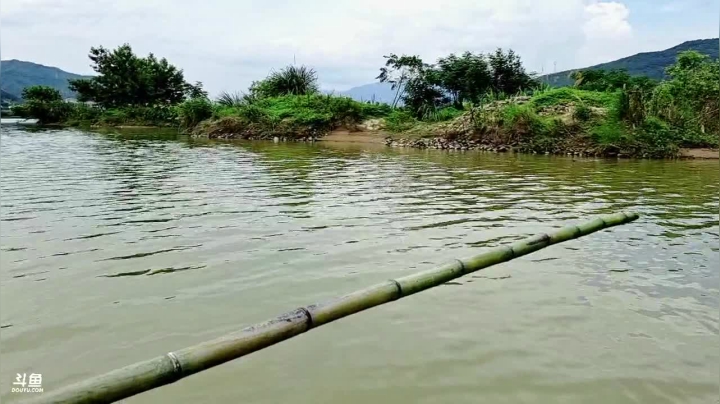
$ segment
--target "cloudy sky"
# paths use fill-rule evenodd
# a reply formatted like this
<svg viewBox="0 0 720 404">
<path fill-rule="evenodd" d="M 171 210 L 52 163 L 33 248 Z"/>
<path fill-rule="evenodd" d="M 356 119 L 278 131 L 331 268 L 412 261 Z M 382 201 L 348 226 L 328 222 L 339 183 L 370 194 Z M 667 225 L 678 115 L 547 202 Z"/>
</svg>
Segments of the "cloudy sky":
<svg viewBox="0 0 720 404">
<path fill-rule="evenodd" d="M 202 81 L 210 92 L 244 90 L 252 80 L 265 77 L 271 69 L 295 62 L 312 66 L 318 71 L 323 89 L 343 90 L 373 81 L 386 53 L 418 54 L 428 62 L 448 53 L 465 51 L 486 52 L 498 47 L 512 48 L 521 55 L 529 70 L 549 72 L 587 66 L 641 52 L 668 48 L 686 40 L 718 36 L 719 0 L 446 0 L 253 0 L 2 0 L 0 7 L 0 50 L 2 59 L 27 60 L 82 74 L 92 73 L 87 56 L 90 46 L 114 47 L 129 42 L 138 54 L 155 53 L 184 69 L 188 81 Z"/>
</svg>

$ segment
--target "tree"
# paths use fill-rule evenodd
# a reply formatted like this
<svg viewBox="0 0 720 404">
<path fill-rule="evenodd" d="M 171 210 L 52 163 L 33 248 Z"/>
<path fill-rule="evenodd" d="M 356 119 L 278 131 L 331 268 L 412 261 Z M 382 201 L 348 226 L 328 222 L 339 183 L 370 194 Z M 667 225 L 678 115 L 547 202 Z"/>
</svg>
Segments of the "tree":
<svg viewBox="0 0 720 404">
<path fill-rule="evenodd" d="M 536 80 L 526 72 L 519 57 L 511 50 L 506 53 L 499 48 L 494 54 L 486 55 L 466 52 L 460 56 L 453 54 L 439 59 L 436 65 L 425 64 L 418 56 L 399 56 L 392 54 L 385 56 L 386 62 L 377 78 L 380 82 L 392 84 L 392 89 L 397 91 L 392 107 L 397 105 L 398 100 L 402 100 L 404 104 L 416 118 L 425 118 L 437 109 L 451 104 L 458 108 L 462 108 L 463 102 L 468 101 L 476 103 L 481 101 L 486 94 L 491 91 L 507 94 L 513 94 L 525 89 L 529 89 L 537 85 Z"/>
<path fill-rule="evenodd" d="M 105 107 L 173 105 L 177 104 L 189 97 L 205 96 L 201 83 L 190 84 L 185 81 L 183 71 L 170 64 L 165 58 L 157 59 L 152 53 L 145 57 L 139 57 L 134 54 L 130 45 L 125 44 L 112 51 L 101 46 L 97 48 L 91 48 L 89 55 L 93 69 L 99 74 L 91 79 L 70 80 L 70 89 L 78 93 L 78 100 L 96 102 Z"/>
<path fill-rule="evenodd" d="M 55 123 L 59 122 L 65 119 L 70 112 L 70 105 L 62 100 L 61 94 L 57 89 L 47 86 L 42 86 L 38 85 L 36 86 L 26 87 L 22 92 L 22 97 L 25 103 L 18 107 L 12 110 L 20 116 L 36 118 L 40 124 Z"/>
<path fill-rule="evenodd" d="M 60 92 L 56 89 L 52 87 L 40 85 L 33 86 L 27 87 L 22 90 L 22 98 L 26 101 L 53 102 L 62 101 L 62 96 Z"/>
<path fill-rule="evenodd" d="M 484 55 L 465 52 L 462 56 L 458 57 L 454 53 L 445 58 L 440 58 L 437 64 L 439 83 L 449 94 L 452 102 L 456 107 L 461 108 L 464 101 L 479 102 L 490 87 L 492 80 L 490 69 Z"/>
<path fill-rule="evenodd" d="M 500 47 L 493 53 L 488 56 L 488 62 L 492 73 L 491 86 L 494 92 L 508 94 L 514 94 L 522 90 L 531 88 L 537 86 L 536 80 L 525 71 L 520 57 L 512 50 L 505 52 Z"/>
<path fill-rule="evenodd" d="M 387 82 L 392 84 L 392 89 L 397 90 L 392 106 L 396 106 L 400 99 L 416 118 L 424 118 L 448 101 L 441 86 L 440 76 L 434 66 L 426 64 L 417 56 L 399 56 L 392 54 L 386 57 L 386 63 L 377 78 L 381 82 Z"/>
<path fill-rule="evenodd" d="M 418 56 L 408 56 L 404 55 L 399 57 L 395 54 L 391 54 L 383 57 L 387 59 L 384 67 L 380 69 L 381 73 L 376 78 L 382 83 L 386 82 L 391 84 L 391 89 L 396 91 L 391 107 L 395 108 L 402 97 L 405 86 L 409 80 L 418 78 L 427 67 Z"/>
<path fill-rule="evenodd" d="M 717 116 L 720 111 L 720 100 L 717 96 L 720 92 L 720 62 L 694 51 L 686 51 L 679 54 L 676 63 L 666 69 L 670 80 L 663 82 L 654 89 L 651 108 L 653 113 L 673 124 L 683 126 L 686 130 L 703 133 L 710 133 L 716 136 L 720 133 L 720 121 Z"/>
</svg>

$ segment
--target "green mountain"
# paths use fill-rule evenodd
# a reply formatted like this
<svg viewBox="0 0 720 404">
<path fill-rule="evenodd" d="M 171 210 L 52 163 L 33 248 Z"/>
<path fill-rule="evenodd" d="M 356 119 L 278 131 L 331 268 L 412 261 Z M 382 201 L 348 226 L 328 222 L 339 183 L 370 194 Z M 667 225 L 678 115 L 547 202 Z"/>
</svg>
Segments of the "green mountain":
<svg viewBox="0 0 720 404">
<path fill-rule="evenodd" d="M 608 70 L 619 69 L 626 69 L 629 74 L 634 76 L 643 75 L 659 80 L 665 78 L 665 68 L 673 64 L 678 53 L 689 50 L 694 50 L 707 55 L 717 60 L 719 54 L 719 38 L 688 41 L 668 49 L 660 51 L 640 53 L 614 61 L 592 66 L 582 69 L 570 70 L 547 75 L 540 77 L 541 80 L 553 86 L 563 86 L 572 85 L 572 80 L 568 77 L 572 72 L 577 70 L 596 69 Z"/>
<path fill-rule="evenodd" d="M 0 100 L 5 101 L 18 101 L 19 99 L 19 97 L 17 97 L 14 95 L 4 90 L 0 90 Z"/>
<path fill-rule="evenodd" d="M 46 66 L 30 62 L 15 60 L 0 60 L 0 87 L 2 99 L 9 99 L 13 97 L 20 99 L 23 88 L 34 85 L 45 85 L 58 89 L 65 98 L 72 98 L 76 95 L 68 89 L 68 80 L 73 79 L 84 78 L 85 76 L 69 73 L 55 67 Z"/>
</svg>

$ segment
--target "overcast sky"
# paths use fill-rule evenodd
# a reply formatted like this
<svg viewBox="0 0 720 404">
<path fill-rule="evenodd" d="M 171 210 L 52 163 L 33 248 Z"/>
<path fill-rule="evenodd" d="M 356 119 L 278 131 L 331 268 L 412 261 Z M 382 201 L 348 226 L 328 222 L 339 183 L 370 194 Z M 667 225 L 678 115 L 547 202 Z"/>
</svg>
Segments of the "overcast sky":
<svg viewBox="0 0 720 404">
<path fill-rule="evenodd" d="M 511 48 L 520 54 L 529 70 L 549 72 L 587 66 L 640 52 L 664 49 L 690 39 L 718 37 L 718 0 L 633 0 L 611 1 L 583 0 L 264 0 L 256 1 L 224 0 L 2 0 L 0 7 L 0 50 L 2 59 L 20 59 L 53 66 L 79 74 L 92 74 L 87 55 L 90 46 L 114 47 L 128 42 L 138 54 L 153 53 L 184 69 L 188 81 L 202 81 L 210 92 L 245 90 L 252 80 L 265 77 L 271 69 L 295 62 L 313 67 L 318 71 L 323 89 L 344 90 L 354 86 L 373 82 L 386 53 L 417 54 L 429 62 L 445 54 L 464 51 L 487 52 L 497 47 Z"/>
</svg>

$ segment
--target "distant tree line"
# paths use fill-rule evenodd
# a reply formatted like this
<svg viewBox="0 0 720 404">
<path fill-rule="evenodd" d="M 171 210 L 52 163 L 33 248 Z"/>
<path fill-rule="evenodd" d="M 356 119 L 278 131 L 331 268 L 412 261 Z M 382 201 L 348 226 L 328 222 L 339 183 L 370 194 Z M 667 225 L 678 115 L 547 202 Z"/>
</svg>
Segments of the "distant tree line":
<svg viewBox="0 0 720 404">
<path fill-rule="evenodd" d="M 451 106 L 461 109 L 464 102 L 479 103 L 489 95 L 512 95 L 538 86 L 537 80 L 525 70 L 520 57 L 512 50 L 506 51 L 498 49 L 493 53 L 487 54 L 466 52 L 460 55 L 452 54 L 437 60 L 435 64 L 427 64 L 418 56 L 399 55 L 393 54 L 385 56 L 386 62 L 377 78 L 380 82 L 389 83 L 397 93 L 392 103 L 393 108 L 401 102 L 418 118 L 422 118 L 442 107 Z"/>
<path fill-rule="evenodd" d="M 125 44 L 114 50 L 109 50 L 101 46 L 90 50 L 89 57 L 92 62 L 92 68 L 99 74 L 89 79 L 70 80 L 70 90 L 77 92 L 79 101 L 91 101 L 107 108 L 131 106 L 144 106 L 175 105 L 189 98 L 202 97 L 207 96 L 200 82 L 193 84 L 186 82 L 183 71 L 170 64 L 165 58 L 158 59 L 152 53 L 145 57 L 140 57 L 134 54 L 130 45 Z"/>
</svg>

